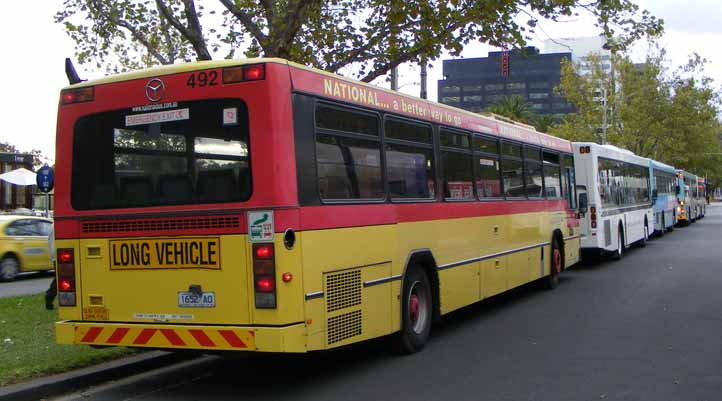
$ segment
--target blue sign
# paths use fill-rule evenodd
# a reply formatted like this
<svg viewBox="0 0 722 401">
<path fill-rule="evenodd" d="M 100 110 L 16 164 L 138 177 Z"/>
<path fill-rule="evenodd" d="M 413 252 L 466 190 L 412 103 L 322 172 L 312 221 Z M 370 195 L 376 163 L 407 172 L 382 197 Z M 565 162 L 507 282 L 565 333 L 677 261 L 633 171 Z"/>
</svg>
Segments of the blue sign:
<svg viewBox="0 0 722 401">
<path fill-rule="evenodd" d="M 39 169 L 36 174 L 36 181 L 38 188 L 41 192 L 47 193 L 51 191 L 54 187 L 54 170 L 50 167 L 45 165 Z"/>
</svg>

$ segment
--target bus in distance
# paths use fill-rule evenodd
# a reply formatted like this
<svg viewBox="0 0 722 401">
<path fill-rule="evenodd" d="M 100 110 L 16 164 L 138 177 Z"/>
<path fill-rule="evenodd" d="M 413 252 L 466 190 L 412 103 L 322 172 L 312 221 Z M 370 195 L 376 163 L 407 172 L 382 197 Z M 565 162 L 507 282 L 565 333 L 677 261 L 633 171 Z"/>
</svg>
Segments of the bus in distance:
<svg viewBox="0 0 722 401">
<path fill-rule="evenodd" d="M 593 143 L 574 142 L 573 147 L 577 185 L 586 188 L 588 199 L 588 211 L 580 221 L 583 236 L 581 246 L 586 252 L 611 254 L 615 259 L 620 259 L 628 246 L 637 242 L 644 245 L 653 228 L 654 218 L 650 188 L 650 177 L 649 159 L 640 157 L 629 151 L 609 145 L 600 145 Z"/>
<path fill-rule="evenodd" d="M 673 230 L 676 222 L 676 207 L 677 203 L 676 194 L 676 172 L 675 168 L 666 164 L 650 159 L 650 175 L 652 192 L 652 196 L 654 204 L 653 208 L 654 216 L 654 234 L 662 235 L 669 230 Z"/>
<path fill-rule="evenodd" d="M 56 225 L 60 322 L 56 323 L 57 343 L 214 351 L 301 352 L 330 349 L 392 333 L 400 350 L 413 353 L 425 346 L 434 318 L 534 280 L 553 289 L 563 270 L 579 261 L 580 232 L 576 215 L 575 177 L 571 143 L 523 126 L 433 103 L 278 59 L 253 59 L 198 62 L 136 71 L 72 85 L 62 90 L 57 124 Z"/>
</svg>

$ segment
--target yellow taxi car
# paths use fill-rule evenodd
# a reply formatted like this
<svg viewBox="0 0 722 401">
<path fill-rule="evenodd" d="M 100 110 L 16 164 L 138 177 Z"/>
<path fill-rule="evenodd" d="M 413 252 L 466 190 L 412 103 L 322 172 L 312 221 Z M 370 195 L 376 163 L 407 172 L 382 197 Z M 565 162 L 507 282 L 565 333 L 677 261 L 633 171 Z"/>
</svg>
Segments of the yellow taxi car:
<svg viewBox="0 0 722 401">
<path fill-rule="evenodd" d="M 48 238 L 52 228 L 52 221 L 48 219 L 30 216 L 8 215 L 0 215 L 0 280 L 5 281 L 13 280 L 19 272 L 47 270 L 52 269 L 49 251 Z"/>
</svg>

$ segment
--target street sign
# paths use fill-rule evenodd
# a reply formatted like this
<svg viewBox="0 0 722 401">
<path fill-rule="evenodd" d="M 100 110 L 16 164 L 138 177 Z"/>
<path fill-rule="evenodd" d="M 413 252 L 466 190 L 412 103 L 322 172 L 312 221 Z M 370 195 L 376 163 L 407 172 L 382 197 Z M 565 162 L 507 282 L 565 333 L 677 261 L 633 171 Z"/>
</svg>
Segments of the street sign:
<svg viewBox="0 0 722 401">
<path fill-rule="evenodd" d="M 54 185 L 54 170 L 50 167 L 45 165 L 39 169 L 36 174 L 36 181 L 38 189 L 42 192 L 47 193 L 53 189 Z"/>
</svg>

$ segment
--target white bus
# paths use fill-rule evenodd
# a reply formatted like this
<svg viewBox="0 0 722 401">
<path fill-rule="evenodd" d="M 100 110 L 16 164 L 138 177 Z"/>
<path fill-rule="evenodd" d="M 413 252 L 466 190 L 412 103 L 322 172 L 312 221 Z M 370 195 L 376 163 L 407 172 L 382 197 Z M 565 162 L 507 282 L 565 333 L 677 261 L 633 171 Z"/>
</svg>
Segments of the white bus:
<svg viewBox="0 0 722 401">
<path fill-rule="evenodd" d="M 613 255 L 615 259 L 620 259 L 625 249 L 631 244 L 637 242 L 644 246 L 654 225 L 653 204 L 651 198 L 649 168 L 649 159 L 638 156 L 629 151 L 609 145 L 600 145 L 592 143 L 573 143 L 575 171 L 580 200 L 580 220 L 583 237 L 581 243 L 582 250 L 586 252 L 597 252 Z"/>
</svg>

